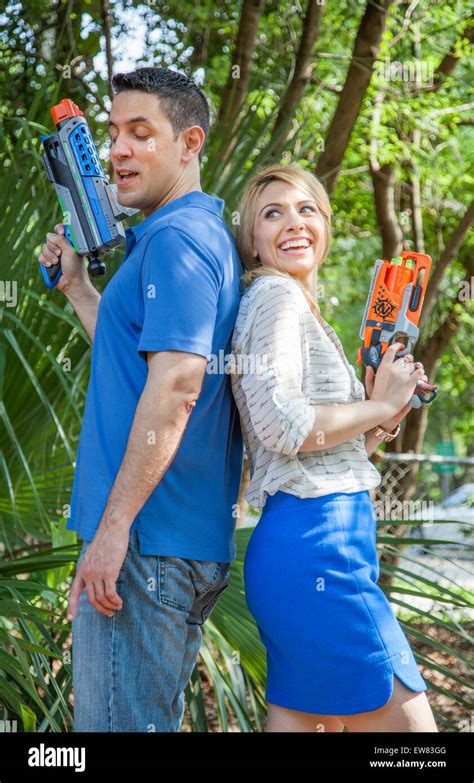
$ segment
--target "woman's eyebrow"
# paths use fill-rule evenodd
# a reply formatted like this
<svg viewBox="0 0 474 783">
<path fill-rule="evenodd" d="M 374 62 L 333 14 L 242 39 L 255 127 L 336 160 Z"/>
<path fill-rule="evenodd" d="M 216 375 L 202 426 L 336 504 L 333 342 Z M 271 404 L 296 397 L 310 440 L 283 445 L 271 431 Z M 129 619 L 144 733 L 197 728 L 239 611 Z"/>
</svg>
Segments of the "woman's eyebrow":
<svg viewBox="0 0 474 783">
<path fill-rule="evenodd" d="M 261 209 L 259 215 L 265 209 L 270 206 L 282 206 L 282 204 L 277 202 L 270 202 L 270 203 L 266 205 Z M 310 202 L 315 203 L 313 199 L 309 198 L 310 199 L 305 199 L 298 202 L 297 201 L 297 205 L 299 205 L 303 203 Z"/>
</svg>

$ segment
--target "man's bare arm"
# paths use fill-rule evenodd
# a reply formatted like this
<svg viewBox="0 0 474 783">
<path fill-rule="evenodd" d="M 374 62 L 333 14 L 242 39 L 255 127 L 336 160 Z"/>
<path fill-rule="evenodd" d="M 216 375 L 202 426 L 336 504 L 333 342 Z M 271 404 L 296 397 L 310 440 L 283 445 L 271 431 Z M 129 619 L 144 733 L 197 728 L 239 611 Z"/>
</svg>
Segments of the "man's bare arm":
<svg viewBox="0 0 474 783">
<path fill-rule="evenodd" d="M 86 285 L 82 287 L 72 287 L 63 292 L 71 304 L 87 332 L 92 344 L 93 343 L 98 313 L 99 304 L 101 299 L 99 292 L 91 285 Z"/>
<path fill-rule="evenodd" d="M 174 458 L 196 401 L 199 396 L 208 359 L 199 355 L 176 351 L 148 352 L 147 357 L 149 371 L 146 383 L 135 412 L 125 453 L 96 532 L 79 566 L 71 588 L 67 609 L 68 619 L 75 619 L 81 592 L 86 588 L 89 602 L 100 614 L 110 617 L 124 606 L 116 584 L 129 544 L 129 530 L 136 516 L 161 479 Z"/>
<path fill-rule="evenodd" d="M 94 338 L 99 304 L 101 297 L 92 284 L 89 277 L 84 257 L 78 255 L 65 236 L 65 224 L 55 224 L 54 232 L 49 232 L 46 236 L 46 241 L 43 245 L 38 260 L 43 267 L 50 268 L 61 262 L 61 274 L 56 285 L 56 289 L 62 292 L 69 300 L 87 332 L 92 344 Z"/>
<path fill-rule="evenodd" d="M 148 378 L 138 404 L 130 432 L 126 450 L 121 466 L 109 495 L 103 517 L 110 524 L 128 528 L 162 478 L 175 456 L 192 412 L 200 393 L 208 359 L 200 355 L 177 351 L 148 352 Z"/>
</svg>

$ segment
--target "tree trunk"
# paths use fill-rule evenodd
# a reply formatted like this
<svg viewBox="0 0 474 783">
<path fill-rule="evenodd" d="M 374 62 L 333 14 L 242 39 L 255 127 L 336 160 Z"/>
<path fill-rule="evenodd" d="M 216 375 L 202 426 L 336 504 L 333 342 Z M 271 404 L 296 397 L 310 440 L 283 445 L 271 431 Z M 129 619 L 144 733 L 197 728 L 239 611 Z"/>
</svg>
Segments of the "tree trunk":
<svg viewBox="0 0 474 783">
<path fill-rule="evenodd" d="M 216 123 L 222 136 L 223 143 L 228 144 L 228 139 L 248 89 L 251 67 L 251 61 L 255 50 L 258 28 L 265 0 L 244 0 L 231 64 L 226 84 L 223 91 L 218 117 Z"/>
<path fill-rule="evenodd" d="M 107 69 L 108 78 L 107 76 L 108 94 L 112 102 L 114 93 L 112 85 L 113 67 L 113 61 L 111 45 L 111 21 L 110 4 L 109 0 L 101 0 L 101 15 L 105 41 L 105 46 Z"/>
<path fill-rule="evenodd" d="M 336 110 L 326 135 L 325 148 L 318 161 L 315 172 L 318 177 L 324 180 L 328 193 L 332 192 L 336 184 L 342 161 L 371 79 L 373 66 L 378 56 L 381 41 L 388 13 L 392 0 L 381 0 L 378 4 L 369 0 L 356 36 L 352 59 Z"/>
<path fill-rule="evenodd" d="M 389 260 L 402 252 L 403 234 L 397 218 L 394 201 L 394 190 L 395 170 L 391 165 L 387 164 L 378 169 L 371 163 L 371 171 L 374 193 L 377 220 L 380 230 L 382 241 L 382 250 L 383 258 Z"/>
<path fill-rule="evenodd" d="M 282 125 L 286 124 L 287 129 L 279 138 L 272 150 L 271 157 L 276 157 L 284 145 L 288 137 L 288 122 L 304 92 L 307 83 L 310 79 L 314 63 L 312 55 L 314 46 L 319 34 L 323 10 L 323 6 L 314 0 L 309 0 L 303 24 L 303 29 L 295 63 L 294 73 L 290 84 L 283 97 L 273 131 L 274 135 Z"/>
</svg>

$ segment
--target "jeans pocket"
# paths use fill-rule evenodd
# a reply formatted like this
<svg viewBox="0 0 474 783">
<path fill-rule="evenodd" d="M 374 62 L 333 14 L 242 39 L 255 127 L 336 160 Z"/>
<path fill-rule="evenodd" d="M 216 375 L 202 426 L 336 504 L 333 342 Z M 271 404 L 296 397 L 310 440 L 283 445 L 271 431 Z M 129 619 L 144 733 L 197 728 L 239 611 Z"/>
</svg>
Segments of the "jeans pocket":
<svg viewBox="0 0 474 783">
<path fill-rule="evenodd" d="M 189 561 L 183 558 L 172 556 L 157 556 L 158 576 L 158 598 L 160 602 L 180 611 L 189 611 L 193 604 L 195 597 L 195 589 L 191 573 L 191 567 Z"/>
</svg>

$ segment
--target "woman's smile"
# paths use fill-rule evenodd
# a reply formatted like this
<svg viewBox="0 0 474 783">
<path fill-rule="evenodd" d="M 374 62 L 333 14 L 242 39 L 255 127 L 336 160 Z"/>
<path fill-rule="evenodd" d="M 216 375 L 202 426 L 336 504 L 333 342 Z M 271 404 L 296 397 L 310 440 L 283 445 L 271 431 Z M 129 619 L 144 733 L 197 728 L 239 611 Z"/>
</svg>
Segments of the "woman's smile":
<svg viewBox="0 0 474 783">
<path fill-rule="evenodd" d="M 254 256 L 258 256 L 261 265 L 270 266 L 299 278 L 311 290 L 314 286 L 319 263 L 323 255 L 326 237 L 325 221 L 317 203 L 309 192 L 281 181 L 273 181 L 266 186 L 260 195 L 257 206 L 253 235 L 254 243 Z"/>
<path fill-rule="evenodd" d="M 309 237 L 299 236 L 285 240 L 278 245 L 278 249 L 282 252 L 288 255 L 302 255 L 309 251 L 313 243 Z"/>
</svg>

